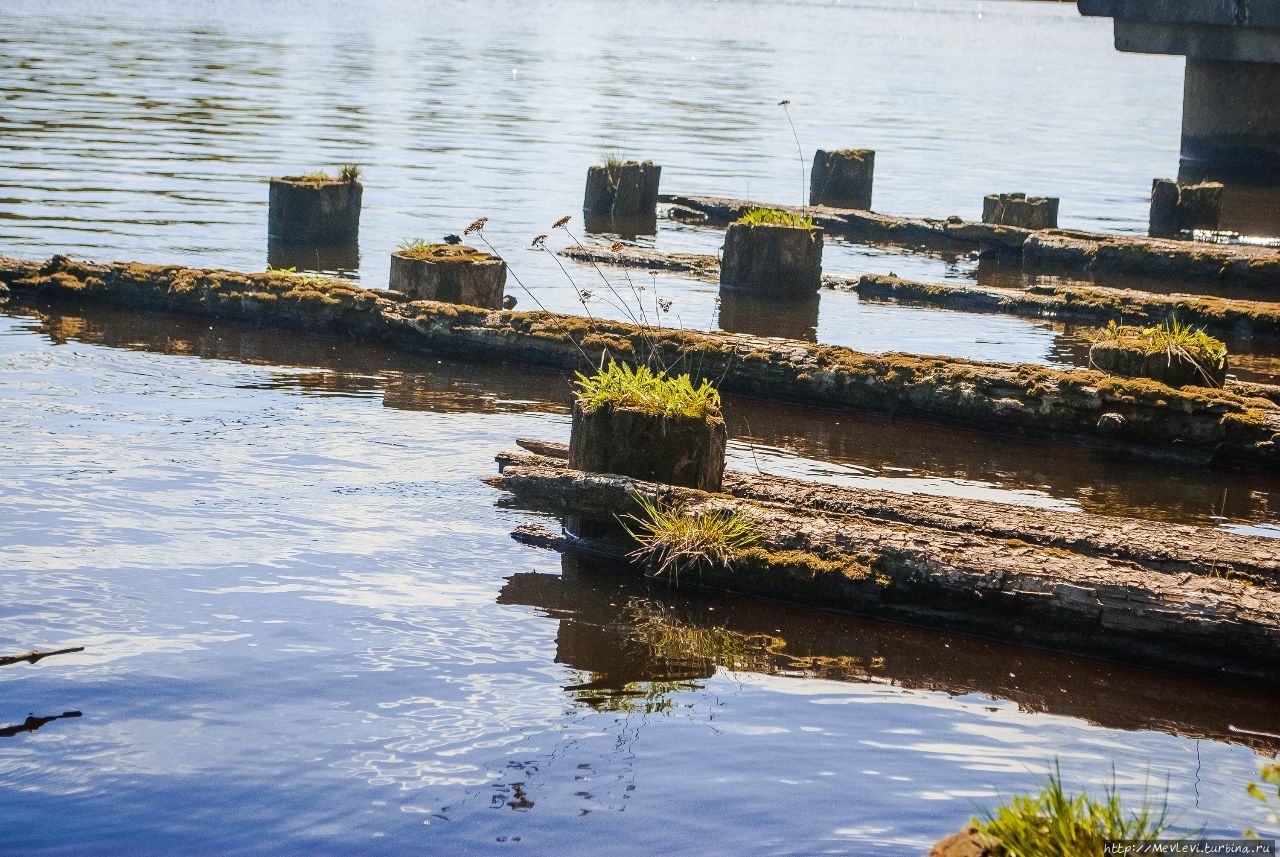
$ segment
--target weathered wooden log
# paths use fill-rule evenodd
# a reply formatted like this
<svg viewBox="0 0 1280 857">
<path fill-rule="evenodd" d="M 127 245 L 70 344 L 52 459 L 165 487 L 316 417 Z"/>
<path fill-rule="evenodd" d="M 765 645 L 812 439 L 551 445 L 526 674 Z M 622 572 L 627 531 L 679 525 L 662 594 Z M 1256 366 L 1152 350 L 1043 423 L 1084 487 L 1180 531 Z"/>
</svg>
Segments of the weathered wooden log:
<svg viewBox="0 0 1280 857">
<path fill-rule="evenodd" d="M 875 151 L 866 149 L 831 151 L 818 150 L 815 154 L 810 176 L 810 205 L 866 210 L 871 209 L 874 174 Z"/>
<path fill-rule="evenodd" d="M 1029 197 L 1022 193 L 999 193 L 984 197 L 982 223 L 1036 230 L 1056 228 L 1058 224 L 1059 199 L 1055 197 Z"/>
<path fill-rule="evenodd" d="M 855 292 L 865 299 L 885 300 L 964 311 L 1105 324 L 1110 321 L 1136 323 L 1159 324 L 1174 318 L 1220 336 L 1243 339 L 1280 339 L 1280 307 L 1277 303 L 1178 293 L 1158 293 L 1085 284 L 1034 286 L 1025 289 L 971 284 L 963 285 L 909 280 L 891 275 L 868 274 L 857 277 L 823 274 L 823 288 Z M 670 252 L 628 245 L 615 250 L 603 245 L 571 246 L 559 252 L 577 261 L 684 272 L 709 281 L 718 277 L 719 260 L 713 255 Z"/>
<path fill-rule="evenodd" d="M 783 300 L 810 296 L 820 288 L 823 239 L 820 227 L 799 227 L 738 222 L 730 225 L 726 234 L 720 273 L 720 289 L 762 294 Z"/>
<path fill-rule="evenodd" d="M 819 514 L 844 515 L 911 526 L 976 533 L 996 539 L 1116 560 L 1163 574 L 1216 576 L 1280 588 L 1280 540 L 1241 535 L 1218 529 L 1079 512 L 1044 509 L 973 499 L 910 494 L 875 489 L 844 487 L 779 476 L 726 469 L 722 491 L 738 499 L 781 504 Z M 504 452 L 497 457 L 500 469 L 510 466 L 567 467 L 568 446 L 560 443 L 521 438 L 515 442 L 531 454 Z"/>
<path fill-rule="evenodd" d="M 590 472 L 618 474 L 709 491 L 720 491 L 724 468 L 727 431 L 723 418 L 717 414 L 706 417 L 667 416 L 604 404 L 589 410 L 579 399 L 573 404 L 571 436 L 568 458 L 574 468 Z"/>
<path fill-rule="evenodd" d="M 1153 179 L 1149 217 L 1149 236 L 1160 238 L 1173 238 L 1193 230 L 1215 230 L 1219 228 L 1223 184 L 1214 182 L 1205 182 L 1194 184 L 1182 184 L 1170 179 Z"/>
<path fill-rule="evenodd" d="M 525 502 L 566 514 L 635 514 L 635 492 L 688 514 L 728 512 L 747 517 L 760 534 L 760 542 L 735 553 L 728 566 L 706 565 L 680 579 L 687 583 L 1016 640 L 1061 650 L 1207 674 L 1273 681 L 1280 676 L 1280 590 L 1223 577 L 1164 574 L 1111 559 L 964 531 L 877 521 L 846 514 L 823 513 L 778 502 L 748 500 L 543 464 L 506 465 L 495 484 Z"/>
<path fill-rule="evenodd" d="M 389 287 L 416 300 L 427 300 L 492 309 L 501 309 L 507 274 L 506 262 L 497 257 L 464 245 L 439 244 L 395 252 L 391 258 Z"/>
<path fill-rule="evenodd" d="M 74 300 L 227 319 L 284 328 L 335 332 L 408 350 L 444 353 L 457 357 L 578 370 L 593 368 L 609 357 L 636 364 L 699 365 L 704 377 L 721 378 L 721 391 L 781 401 L 892 414 L 1005 435 L 1022 434 L 1090 444 L 1134 454 L 1280 472 L 1280 409 L 1272 402 L 1222 391 L 1173 389 L 1149 380 L 1110 377 L 1098 372 L 894 354 L 869 355 L 845 348 L 731 334 L 645 328 L 618 322 L 538 312 L 497 312 L 429 302 L 407 302 L 402 294 L 368 290 L 339 280 L 277 273 L 253 274 L 124 263 L 97 265 L 56 256 L 46 263 L 0 266 L 0 278 L 20 297 Z"/>
<path fill-rule="evenodd" d="M 270 179 L 268 236 L 287 243 L 328 245 L 349 244 L 358 239 L 363 185 L 357 180 L 350 181 L 333 179 L 316 180 L 296 176 Z"/>
<path fill-rule="evenodd" d="M 827 233 L 870 243 L 885 243 L 946 253 L 994 249 L 1021 256 L 1027 269 L 1051 272 L 1068 270 L 1093 274 L 1123 274 L 1191 280 L 1213 280 L 1280 288 L 1280 248 L 1242 244 L 1215 244 L 1062 229 L 1033 231 L 1015 227 L 969 222 L 959 218 L 937 219 L 903 217 L 856 210 L 821 207 L 808 212 Z M 709 225 L 724 226 L 739 218 L 746 210 L 761 206 L 759 202 L 715 197 L 663 194 L 659 200 L 707 213 Z M 773 207 L 799 213 L 800 207 L 778 205 Z"/>
</svg>

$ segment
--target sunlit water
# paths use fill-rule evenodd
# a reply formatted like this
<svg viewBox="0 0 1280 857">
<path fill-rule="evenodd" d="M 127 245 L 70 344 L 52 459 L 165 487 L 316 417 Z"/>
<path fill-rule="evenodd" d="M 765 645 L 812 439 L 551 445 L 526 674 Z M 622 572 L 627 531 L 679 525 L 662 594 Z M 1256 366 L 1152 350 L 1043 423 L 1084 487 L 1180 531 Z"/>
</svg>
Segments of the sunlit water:
<svg viewBox="0 0 1280 857">
<path fill-rule="evenodd" d="M 1117 781 L 1129 796 L 1167 790 L 1180 824 L 1226 835 L 1263 822 L 1243 788 L 1275 747 L 1274 698 L 1254 688 L 1224 687 L 747 601 L 669 594 L 511 542 L 511 528 L 540 516 L 509 506 L 479 479 L 494 474 L 493 455 L 521 435 L 565 439 L 567 381 L 552 375 L 456 364 L 198 322 L 13 306 L 0 321 L 0 655 L 75 643 L 87 652 L 0 669 L 0 726 L 77 710 L 32 732 L 0 733 L 0 851 L 7 853 L 459 853 L 920 854 L 996 795 L 1031 787 L 1057 759 L 1071 787 Z M 1140 231 L 1150 177 L 1175 170 L 1180 68 L 1173 59 L 1115 55 L 1106 22 L 1078 19 L 1069 3 L 508 3 L 259 5 L 16 1 L 0 19 L 0 252 L 35 257 L 57 252 L 258 270 L 266 266 L 266 176 L 356 160 L 365 165 L 366 201 L 356 276 L 380 286 L 399 238 L 443 235 L 487 214 L 490 238 L 552 307 L 573 309 L 575 290 L 548 255 L 521 248 L 563 214 L 577 213 L 585 168 L 605 147 L 663 163 L 665 189 L 796 199 L 802 174 L 779 101 L 787 97 L 804 144 L 877 148 L 876 207 L 892 212 L 972 215 L 990 190 L 1061 193 L 1066 225 Z M 1270 479 L 1163 468 L 1082 451 L 731 400 L 732 464 L 846 482 L 1162 518 L 1271 526 Z M 1013 319 L 878 306 L 824 292 L 817 336 L 858 346 L 1068 364 L 1073 346 L 1050 327 Z M 966 279 L 977 265 L 837 245 L 827 268 Z M 682 324 L 716 325 L 715 288 L 677 277 L 658 278 Z M 657 246 L 712 251 L 714 233 L 663 227 Z"/>
</svg>

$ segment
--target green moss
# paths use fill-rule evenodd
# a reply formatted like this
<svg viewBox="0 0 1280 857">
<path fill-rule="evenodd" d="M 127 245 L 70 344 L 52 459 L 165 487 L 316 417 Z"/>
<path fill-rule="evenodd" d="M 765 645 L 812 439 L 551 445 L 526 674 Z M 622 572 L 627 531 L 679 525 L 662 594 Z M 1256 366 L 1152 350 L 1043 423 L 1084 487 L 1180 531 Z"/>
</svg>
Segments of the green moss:
<svg viewBox="0 0 1280 857">
<path fill-rule="evenodd" d="M 813 229 L 813 221 L 812 217 L 800 215 L 782 209 L 758 207 L 749 209 L 742 214 L 736 222 L 752 226 L 778 226 L 809 229 Z"/>
<path fill-rule="evenodd" d="M 499 261 L 496 256 L 465 245 L 457 244 L 432 244 L 418 238 L 400 242 L 396 255 L 412 259 L 440 264 L 467 264 Z"/>
<path fill-rule="evenodd" d="M 781 574 L 794 575 L 810 578 L 833 576 L 848 580 L 859 581 L 870 579 L 872 575 L 872 568 L 859 557 L 838 553 L 822 556 L 802 550 L 772 550 L 763 546 L 756 545 L 735 553 L 731 561 L 734 567 L 774 576 Z"/>
</svg>

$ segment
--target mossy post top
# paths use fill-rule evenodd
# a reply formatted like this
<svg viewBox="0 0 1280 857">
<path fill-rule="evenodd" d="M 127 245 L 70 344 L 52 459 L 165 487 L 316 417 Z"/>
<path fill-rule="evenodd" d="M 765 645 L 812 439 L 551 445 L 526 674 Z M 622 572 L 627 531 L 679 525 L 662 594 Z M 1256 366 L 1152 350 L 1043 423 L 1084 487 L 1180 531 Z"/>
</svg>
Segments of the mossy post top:
<svg viewBox="0 0 1280 857">
<path fill-rule="evenodd" d="M 505 264 L 502 259 L 490 253 L 466 245 L 442 243 L 438 244 L 418 244 L 402 247 L 393 253 L 393 256 L 416 261 L 445 265 L 456 264 L 478 264 L 482 265 Z"/>
</svg>

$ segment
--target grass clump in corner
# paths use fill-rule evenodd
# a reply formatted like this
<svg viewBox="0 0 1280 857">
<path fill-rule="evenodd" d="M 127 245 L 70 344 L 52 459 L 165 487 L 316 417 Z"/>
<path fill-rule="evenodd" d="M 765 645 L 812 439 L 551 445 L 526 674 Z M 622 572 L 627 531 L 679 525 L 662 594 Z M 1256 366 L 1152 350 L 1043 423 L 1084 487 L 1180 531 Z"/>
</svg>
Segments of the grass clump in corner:
<svg viewBox="0 0 1280 857">
<path fill-rule="evenodd" d="M 590 376 L 577 372 L 577 399 L 588 414 L 605 405 L 639 411 L 657 416 L 696 418 L 702 419 L 720 415 L 720 397 L 717 389 L 704 379 L 696 387 L 689 374 L 673 376 L 661 371 L 655 372 L 646 366 L 631 367 L 611 360 L 608 367 Z"/>
<path fill-rule="evenodd" d="M 764 225 L 811 229 L 813 225 L 813 217 L 796 214 L 782 209 L 758 207 L 747 210 L 736 222 L 754 226 Z"/>
<path fill-rule="evenodd" d="M 723 511 L 689 513 L 679 507 L 661 506 L 635 491 L 634 496 L 640 507 L 640 514 L 618 519 L 626 531 L 640 545 L 628 555 L 651 567 L 655 576 L 666 575 L 675 582 L 682 571 L 699 566 L 727 567 L 735 554 L 759 540 L 760 535 L 753 522 L 737 512 Z"/>
<path fill-rule="evenodd" d="M 1120 342 L 1142 349 L 1148 356 L 1165 355 L 1171 358 L 1182 358 L 1220 369 L 1228 354 L 1226 346 L 1223 342 L 1205 333 L 1202 328 L 1194 328 L 1172 318 L 1156 326 L 1143 328 L 1118 325 L 1113 320 L 1104 328 L 1099 329 L 1091 338 L 1091 343 Z"/>
<path fill-rule="evenodd" d="M 350 183 L 358 180 L 360 175 L 360 168 L 358 164 L 352 163 L 342 165 L 337 178 L 341 181 Z"/>
<path fill-rule="evenodd" d="M 1063 788 L 1060 771 L 1055 769 L 1039 792 L 1031 795 L 1018 795 L 973 821 L 979 832 L 995 838 L 1000 843 L 995 852 L 1006 857 L 1102 857 L 1106 840 L 1151 840 L 1161 837 L 1170 827 L 1166 807 L 1154 808 L 1145 801 L 1137 810 L 1125 811 L 1114 787 L 1107 788 L 1103 799 L 1097 800 L 1084 793 L 1069 796 Z"/>
<path fill-rule="evenodd" d="M 1250 783 L 1247 787 L 1248 793 L 1254 798 L 1259 801 L 1269 810 L 1271 817 L 1270 822 L 1280 829 L 1280 764 L 1272 764 L 1262 768 L 1260 775 L 1261 785 L 1257 783 Z M 1262 838 L 1254 831 L 1250 829 L 1244 831 L 1244 836 L 1255 841 Z M 1274 787 L 1275 799 L 1270 796 Z"/>
</svg>

